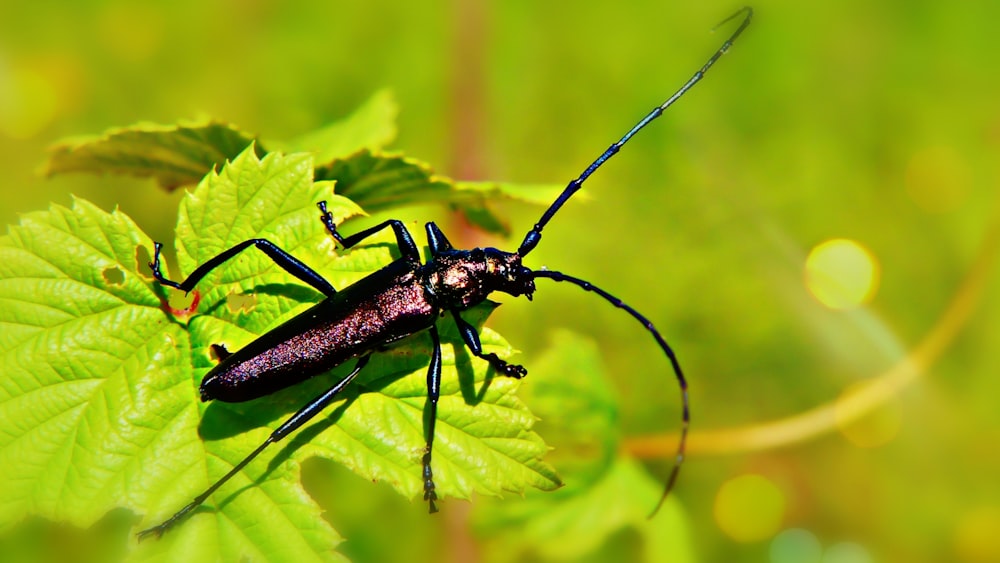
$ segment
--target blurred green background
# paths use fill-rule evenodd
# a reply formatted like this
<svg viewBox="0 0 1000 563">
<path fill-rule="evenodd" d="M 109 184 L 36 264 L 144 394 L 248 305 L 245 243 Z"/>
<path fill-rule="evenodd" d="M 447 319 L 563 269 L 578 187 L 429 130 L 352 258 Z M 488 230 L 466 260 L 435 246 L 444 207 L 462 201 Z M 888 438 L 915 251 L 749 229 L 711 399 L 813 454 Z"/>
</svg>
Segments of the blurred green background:
<svg viewBox="0 0 1000 563">
<path fill-rule="evenodd" d="M 695 89 L 588 182 L 589 200 L 574 200 L 553 220 L 528 265 L 563 270 L 599 284 L 652 318 L 675 347 L 690 377 L 693 412 L 691 451 L 678 491 L 698 561 L 865 563 L 879 561 L 1000 561 L 1000 380 L 994 360 L 1000 321 L 995 275 L 1000 101 L 1000 2 L 812 2 L 756 2 L 756 19 L 746 35 Z M 210 116 L 270 138 L 290 138 L 346 114 L 379 88 L 390 87 L 401 105 L 397 148 L 458 179 L 565 183 L 698 68 L 723 38 L 709 29 L 738 6 L 727 3 L 486 2 L 106 1 L 6 2 L 0 4 L 0 215 L 7 225 L 20 214 L 81 196 L 109 209 L 117 204 L 157 240 L 170 239 L 177 199 L 146 182 L 126 178 L 40 177 L 46 147 L 59 139 L 139 122 Z M 490 322 L 522 352 L 528 368 L 545 352 L 555 328 L 569 328 L 596 340 L 622 405 L 627 447 L 665 477 L 678 411 L 674 381 L 665 378 L 663 357 L 628 317 L 586 294 L 541 282 L 535 303 L 510 302 Z M 422 507 L 338 473 L 320 495 L 356 558 L 392 547 L 399 558 L 445 561 L 495 559 L 483 530 L 469 530 L 462 502 L 451 501 L 442 517 L 426 518 Z M 438 208 L 407 210 L 403 219 L 439 222 L 455 243 L 513 248 L 542 209 L 512 204 L 503 208 L 517 240 L 484 239 Z M 806 256 L 829 239 L 843 239 L 839 253 L 814 255 L 827 274 L 846 287 L 861 283 L 860 305 L 831 308 L 806 283 Z"/>
</svg>

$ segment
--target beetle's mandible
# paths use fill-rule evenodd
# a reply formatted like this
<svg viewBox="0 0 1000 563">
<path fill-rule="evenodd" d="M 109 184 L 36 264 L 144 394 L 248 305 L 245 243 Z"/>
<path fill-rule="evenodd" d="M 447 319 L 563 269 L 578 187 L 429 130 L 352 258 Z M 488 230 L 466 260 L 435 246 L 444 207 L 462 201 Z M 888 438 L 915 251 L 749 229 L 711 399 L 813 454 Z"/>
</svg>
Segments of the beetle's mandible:
<svg viewBox="0 0 1000 563">
<path fill-rule="evenodd" d="M 200 387 L 202 401 L 240 402 L 260 398 L 356 359 L 353 371 L 300 409 L 236 466 L 166 521 L 139 533 L 139 538 L 161 535 L 190 513 L 266 448 L 296 430 L 329 405 L 348 386 L 380 347 L 426 329 L 432 340 L 432 353 L 428 370 L 426 448 L 422 461 L 424 496 L 432 513 L 437 510 L 432 465 L 432 450 L 441 376 L 441 347 L 435 323 L 444 312 L 451 314 L 468 349 L 504 376 L 520 378 L 527 374 L 526 369 L 483 351 L 477 330 L 461 317 L 461 312 L 484 301 L 494 291 L 531 298 L 538 278 L 567 282 L 594 293 L 643 324 L 667 357 L 679 384 L 682 404 L 681 434 L 674 465 L 653 514 L 672 489 L 684 458 L 686 438 L 690 420 L 686 382 L 676 356 L 652 322 L 624 302 L 587 281 L 553 270 L 531 270 L 521 262 L 539 244 L 544 227 L 584 181 L 636 134 L 695 85 L 751 23 L 752 9 L 745 6 L 719 24 L 742 17 L 737 28 L 707 61 L 682 87 L 649 113 L 570 182 L 526 235 L 515 253 L 491 248 L 455 249 L 432 221 L 425 225 L 431 259 L 422 264 L 419 249 L 402 221 L 390 220 L 346 237 L 339 233 L 324 202 L 318 202 L 324 227 L 340 246 L 347 250 L 373 234 L 391 227 L 402 257 L 350 286 L 338 291 L 316 272 L 266 239 L 251 239 L 234 246 L 201 265 L 182 282 L 169 281 L 160 271 L 161 244 L 157 243 L 150 267 L 159 284 L 189 292 L 212 270 L 250 246 L 256 246 L 287 272 L 321 292 L 326 299 L 232 353 L 218 347 L 220 361 L 204 378 Z"/>
</svg>

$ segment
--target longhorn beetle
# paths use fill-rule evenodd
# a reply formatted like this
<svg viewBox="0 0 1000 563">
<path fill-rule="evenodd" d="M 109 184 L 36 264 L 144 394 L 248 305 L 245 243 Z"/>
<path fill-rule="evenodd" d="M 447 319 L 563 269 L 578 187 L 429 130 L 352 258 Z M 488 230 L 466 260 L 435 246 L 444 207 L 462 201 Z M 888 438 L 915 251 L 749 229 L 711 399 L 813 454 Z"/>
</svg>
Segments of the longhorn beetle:
<svg viewBox="0 0 1000 563">
<path fill-rule="evenodd" d="M 324 201 L 319 202 L 320 218 L 331 237 L 346 250 L 387 227 L 393 229 L 401 258 L 339 291 L 316 272 L 265 238 L 245 240 L 202 264 L 181 283 L 169 280 L 160 272 L 161 243 L 154 243 L 154 257 L 149 265 L 158 283 L 189 293 L 204 276 L 251 245 L 261 250 L 284 270 L 324 294 L 325 299 L 233 353 L 215 346 L 221 361 L 207 373 L 200 385 L 201 399 L 240 402 L 259 398 L 323 373 L 351 359 L 357 358 L 353 371 L 301 408 L 237 465 L 167 520 L 138 534 L 140 540 L 151 535 L 160 536 L 198 506 L 267 447 L 295 431 L 336 399 L 366 365 L 372 353 L 386 344 L 427 329 L 433 345 L 427 378 L 427 409 L 426 447 L 422 459 L 423 492 L 431 513 L 438 511 L 432 469 L 432 450 L 442 367 L 440 341 L 435 322 L 446 312 L 450 313 L 467 348 L 505 377 L 522 378 L 528 373 L 524 367 L 506 362 L 493 353 L 484 353 L 476 329 L 459 313 L 484 301 L 492 291 L 531 298 L 538 278 L 567 282 L 595 294 L 626 312 L 645 327 L 668 358 L 680 388 L 682 405 L 681 435 L 673 467 L 653 514 L 657 512 L 675 483 L 683 460 L 690 418 L 686 381 L 676 356 L 652 322 L 620 299 L 584 280 L 554 270 L 530 270 L 521 261 L 540 243 L 542 230 L 561 207 L 580 188 L 584 181 L 636 134 L 695 85 L 750 24 L 753 10 L 746 6 L 724 20 L 720 26 L 742 15 L 739 26 L 707 61 L 681 88 L 650 112 L 570 183 L 528 232 L 514 254 L 493 248 L 455 249 L 433 221 L 425 225 L 431 260 L 422 264 L 419 249 L 401 220 L 390 220 L 346 237 L 339 232 Z"/>
</svg>

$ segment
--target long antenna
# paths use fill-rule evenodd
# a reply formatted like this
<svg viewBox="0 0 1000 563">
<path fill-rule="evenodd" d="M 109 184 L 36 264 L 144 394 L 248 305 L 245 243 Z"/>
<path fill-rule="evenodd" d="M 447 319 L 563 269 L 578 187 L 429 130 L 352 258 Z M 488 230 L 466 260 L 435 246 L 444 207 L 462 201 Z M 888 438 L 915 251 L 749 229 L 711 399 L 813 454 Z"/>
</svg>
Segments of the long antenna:
<svg viewBox="0 0 1000 563">
<path fill-rule="evenodd" d="M 597 294 L 616 307 L 625 311 L 641 324 L 652 335 L 671 363 L 680 391 L 682 408 L 681 419 L 681 433 L 675 457 L 675 463 L 665 485 L 664 490 L 657 504 L 649 516 L 654 516 L 659 510 L 672 489 L 677 479 L 680 468 L 685 458 L 685 450 L 690 421 L 690 415 L 687 383 L 680 365 L 673 351 L 651 321 L 623 301 L 589 282 L 557 271 L 547 270 L 536 270 L 531 272 L 532 278 L 547 278 L 559 282 L 569 282 L 585 290 Z"/>
<path fill-rule="evenodd" d="M 579 190 L 585 180 L 614 155 L 640 130 L 659 116 L 698 82 L 702 79 L 704 75 L 731 46 L 751 22 L 753 11 L 751 7 L 744 7 L 739 10 L 715 26 L 714 30 L 743 14 L 743 19 L 738 27 L 721 46 L 695 74 L 678 90 L 659 106 L 655 108 L 642 119 L 619 140 L 612 145 L 581 173 L 579 177 L 571 182 L 545 212 L 540 219 L 526 235 L 517 252 L 522 258 L 531 252 L 540 241 L 543 228 L 568 199 Z"/>
</svg>

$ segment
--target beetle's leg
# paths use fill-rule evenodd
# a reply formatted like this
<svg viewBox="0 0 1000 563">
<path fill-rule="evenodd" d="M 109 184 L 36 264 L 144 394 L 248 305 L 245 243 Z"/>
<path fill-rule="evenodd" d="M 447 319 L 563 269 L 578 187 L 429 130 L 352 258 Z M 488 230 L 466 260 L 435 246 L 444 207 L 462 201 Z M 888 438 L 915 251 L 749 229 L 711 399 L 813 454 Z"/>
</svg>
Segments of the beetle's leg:
<svg viewBox="0 0 1000 563">
<path fill-rule="evenodd" d="M 475 356 L 487 361 L 502 375 L 519 379 L 527 375 L 527 371 L 522 365 L 511 364 L 500 358 L 496 354 L 492 353 L 484 354 L 478 334 L 474 326 L 462 319 L 457 309 L 451 311 L 463 340 L 466 345 Z"/>
<path fill-rule="evenodd" d="M 213 352 L 220 362 L 233 354 L 222 344 L 211 344 L 210 347 Z"/>
<path fill-rule="evenodd" d="M 255 458 L 269 445 L 277 442 L 307 422 L 332 402 L 337 396 L 358 374 L 368 362 L 370 355 L 360 357 L 355 367 L 348 375 L 322 394 L 311 401 L 271 433 L 269 437 L 225 475 L 200 494 L 190 503 L 161 524 L 139 532 L 137 537 L 140 541 L 152 535 L 159 537 L 189 513 L 206 501 L 216 490 L 239 472 L 251 461 Z"/>
<path fill-rule="evenodd" d="M 437 406 L 440 393 L 441 373 L 442 365 L 440 339 L 435 325 L 431 326 L 429 330 L 432 341 L 432 354 L 427 375 L 427 387 L 428 393 L 424 413 L 424 422 L 426 445 L 425 453 L 422 458 L 422 465 L 424 484 L 424 500 L 429 501 L 429 513 L 438 512 L 435 502 L 437 498 L 431 466 L 432 452 L 437 414 Z"/>
<path fill-rule="evenodd" d="M 398 248 L 403 257 L 420 262 L 420 253 L 410 234 L 403 223 L 398 220 L 388 220 L 375 226 L 349 236 L 345 238 L 338 232 L 331 213 L 327 209 L 325 201 L 321 201 L 316 204 L 322 212 L 321 219 L 330 235 L 345 249 L 352 247 L 362 240 L 388 227 L 392 228 L 395 234 Z"/>
<path fill-rule="evenodd" d="M 250 246 L 255 246 L 266 254 L 279 266 L 292 275 L 329 297 L 337 293 L 334 287 L 316 272 L 297 259 L 268 240 L 261 238 L 257 238 L 244 241 L 222 252 L 200 266 L 182 282 L 178 283 L 170 280 L 163 276 L 160 267 L 160 257 L 162 244 L 154 241 L 154 259 L 149 264 L 155 279 L 163 285 L 175 288 L 189 293 L 200 280 L 215 268 Z"/>
</svg>

